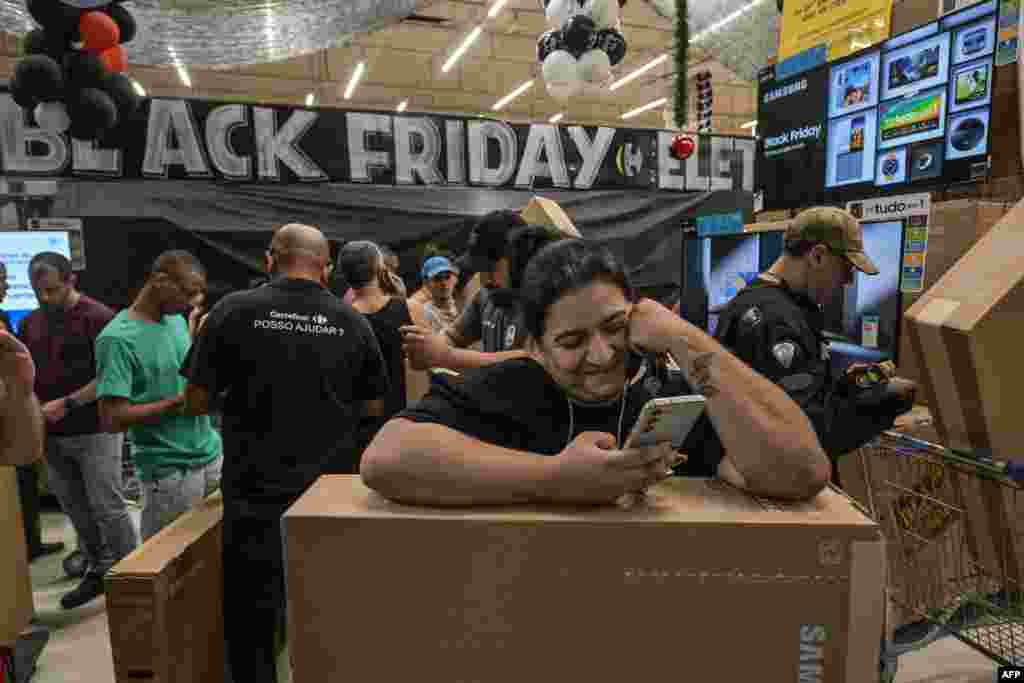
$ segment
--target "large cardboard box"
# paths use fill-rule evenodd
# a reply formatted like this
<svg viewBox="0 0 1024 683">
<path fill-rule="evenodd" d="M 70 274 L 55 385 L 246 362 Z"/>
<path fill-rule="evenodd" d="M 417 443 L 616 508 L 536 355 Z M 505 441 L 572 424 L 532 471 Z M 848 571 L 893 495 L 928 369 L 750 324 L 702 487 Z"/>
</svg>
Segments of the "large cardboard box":
<svg viewBox="0 0 1024 683">
<path fill-rule="evenodd" d="M 1019 390 L 1024 384 L 1024 365 L 1020 357 L 1020 342 L 1024 327 L 1024 204 L 1020 202 L 993 227 L 929 289 L 911 306 L 905 317 L 910 346 L 921 367 L 921 382 L 943 444 L 953 448 L 990 452 L 1005 459 L 1019 456 L 1019 445 L 1024 437 L 1024 423 L 1017 410 Z"/>
<path fill-rule="evenodd" d="M 366 488 L 357 477 L 322 477 L 283 517 L 293 683 L 340 680 L 501 683 L 618 682 L 635 679 L 713 681 L 754 678 L 765 683 L 812 680 L 824 683 L 860 683 L 877 679 L 884 607 L 885 550 L 878 527 L 841 494 L 829 489 L 812 501 L 790 504 L 758 499 L 716 480 L 675 478 L 658 485 L 638 507 L 494 507 L 447 509 L 409 507 L 391 503 Z"/>
<path fill-rule="evenodd" d="M 950 202 L 933 203 L 929 223 L 928 248 L 925 261 L 923 290 L 927 292 L 982 237 L 1007 213 L 1007 204 L 972 200 L 955 200 Z M 920 358 L 911 345 L 909 323 L 904 323 L 900 336 L 899 361 L 899 376 L 919 383 L 923 381 Z M 904 297 L 904 308 L 905 312 L 921 297 L 907 293 Z"/>
<path fill-rule="evenodd" d="M 526 208 L 519 213 L 527 223 L 535 225 L 545 225 L 553 227 L 564 234 L 573 237 L 581 237 L 581 233 L 559 204 L 552 200 L 541 197 L 535 196 L 531 200 Z"/>
<path fill-rule="evenodd" d="M 34 614 L 33 597 L 17 482 L 16 468 L 11 466 L 0 466 L 0 548 L 4 548 L 0 555 L 0 650 L 13 648 L 18 636 L 28 625 Z"/>
<path fill-rule="evenodd" d="M 210 497 L 199 507 L 178 519 L 116 565 L 106 577 L 107 608 L 116 681 L 122 683 L 145 681 L 152 683 L 218 683 L 225 679 L 225 659 L 222 608 L 223 599 L 222 552 L 222 502 L 219 493 Z"/>
</svg>

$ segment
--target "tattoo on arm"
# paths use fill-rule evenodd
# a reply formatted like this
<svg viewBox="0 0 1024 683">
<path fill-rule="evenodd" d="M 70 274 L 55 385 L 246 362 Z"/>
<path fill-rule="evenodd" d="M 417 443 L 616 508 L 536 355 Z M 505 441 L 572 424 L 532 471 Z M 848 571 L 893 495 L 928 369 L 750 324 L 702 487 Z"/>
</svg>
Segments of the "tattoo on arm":
<svg viewBox="0 0 1024 683">
<path fill-rule="evenodd" d="M 691 361 L 691 369 L 690 373 L 693 385 L 693 389 L 702 395 L 708 398 L 712 398 L 718 394 L 718 389 L 712 378 L 711 365 L 714 360 L 714 352 L 706 352 L 694 356 Z"/>
</svg>

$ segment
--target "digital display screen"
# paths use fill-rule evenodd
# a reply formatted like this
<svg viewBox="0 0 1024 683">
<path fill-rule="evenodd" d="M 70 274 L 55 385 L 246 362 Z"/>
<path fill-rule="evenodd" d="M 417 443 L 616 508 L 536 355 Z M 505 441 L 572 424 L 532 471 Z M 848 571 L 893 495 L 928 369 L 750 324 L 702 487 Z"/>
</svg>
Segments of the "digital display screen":
<svg viewBox="0 0 1024 683">
<path fill-rule="evenodd" d="M 764 209 L 799 208 L 817 204 L 840 204 L 870 196 L 911 191 L 919 187 L 976 181 L 978 164 L 989 154 L 998 4 L 993 0 L 986 0 L 900 35 L 843 60 L 821 66 L 784 81 L 776 81 L 771 67 L 761 71 L 759 88 L 757 186 L 763 193 Z"/>
<path fill-rule="evenodd" d="M 0 261 L 6 266 L 8 278 L 8 291 L 6 297 L 0 306 L 9 316 L 16 329 L 21 319 L 40 306 L 32 288 L 28 270 L 32 258 L 41 252 L 54 252 L 71 259 L 71 249 L 69 233 L 64 231 L 20 231 L 0 231 Z"/>
</svg>

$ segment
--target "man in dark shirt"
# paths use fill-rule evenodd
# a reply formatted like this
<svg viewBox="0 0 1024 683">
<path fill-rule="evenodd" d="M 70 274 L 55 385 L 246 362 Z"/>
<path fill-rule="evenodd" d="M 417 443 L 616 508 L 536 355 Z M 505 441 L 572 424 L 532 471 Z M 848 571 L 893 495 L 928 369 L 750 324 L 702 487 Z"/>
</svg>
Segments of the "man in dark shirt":
<svg viewBox="0 0 1024 683">
<path fill-rule="evenodd" d="M 137 546 L 137 537 L 122 491 L 123 433 L 104 433 L 100 427 L 96 398 L 96 363 L 94 349 L 95 339 L 115 315 L 109 308 L 78 291 L 70 260 L 58 253 L 44 252 L 34 256 L 29 265 L 29 278 L 41 307 L 24 318 L 20 327 L 20 337 L 31 352 L 37 368 L 35 390 L 41 401 L 49 432 L 46 444 L 49 484 L 77 532 L 89 568 L 78 587 L 63 597 L 61 603 L 66 610 L 92 601 L 103 592 L 103 575 Z"/>
<path fill-rule="evenodd" d="M 800 405 L 811 420 L 826 452 L 833 459 L 858 447 L 892 426 L 896 417 L 913 406 L 914 384 L 897 379 L 865 389 L 858 388 L 848 374 L 834 376 L 830 366 L 828 344 L 823 333 L 824 321 L 822 308 L 852 282 L 855 269 L 871 276 L 879 271 L 865 254 L 861 226 L 849 212 L 829 207 L 816 207 L 800 213 L 785 232 L 785 255 L 728 303 L 720 315 L 715 338 L 762 375 L 779 384 Z"/>
<path fill-rule="evenodd" d="M 330 253 L 327 241 L 316 227 L 288 224 L 276 232 L 266 258 L 273 280 L 260 288 L 227 296 L 209 315 L 196 340 L 191 364 L 181 370 L 189 380 L 185 397 L 188 414 L 208 413 L 211 398 L 226 392 L 223 407 L 224 469 L 221 483 L 224 502 L 223 556 L 225 633 L 232 679 L 244 683 L 276 682 L 274 634 L 283 612 L 284 580 L 280 519 L 287 508 L 326 470 L 334 459 L 351 449 L 360 418 L 366 414 L 381 415 L 388 386 L 387 370 L 373 330 L 363 316 L 326 290 Z"/>
<path fill-rule="evenodd" d="M 414 368 L 420 369 L 440 367 L 458 371 L 485 366 L 514 358 L 525 357 L 523 347 L 527 336 L 518 299 L 519 282 L 530 258 L 545 245 L 562 237 L 557 232 L 541 226 L 526 226 L 519 214 L 509 211 L 496 211 L 484 217 L 474 228 L 466 254 L 459 261 L 459 268 L 480 272 L 482 288 L 454 323 L 441 335 L 425 329 L 404 328 L 406 349 Z M 481 341 L 482 351 L 478 352 L 466 348 Z"/>
</svg>

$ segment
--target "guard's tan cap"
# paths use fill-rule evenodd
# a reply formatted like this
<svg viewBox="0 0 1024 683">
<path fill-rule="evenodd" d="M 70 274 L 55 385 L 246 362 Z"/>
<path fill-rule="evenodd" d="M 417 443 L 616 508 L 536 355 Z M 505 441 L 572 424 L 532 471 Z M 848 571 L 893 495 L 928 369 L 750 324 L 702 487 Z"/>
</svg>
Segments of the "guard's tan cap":
<svg viewBox="0 0 1024 683">
<path fill-rule="evenodd" d="M 863 232 L 859 222 L 853 215 L 842 209 L 831 207 L 814 207 L 803 211 L 795 218 L 785 232 L 785 242 L 789 244 L 799 242 L 822 243 L 838 255 L 842 256 L 852 263 L 854 267 L 868 275 L 877 275 L 880 271 L 864 252 Z"/>
</svg>

